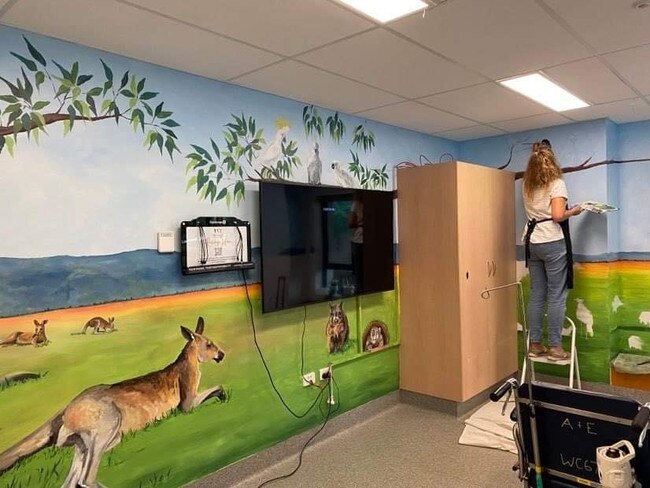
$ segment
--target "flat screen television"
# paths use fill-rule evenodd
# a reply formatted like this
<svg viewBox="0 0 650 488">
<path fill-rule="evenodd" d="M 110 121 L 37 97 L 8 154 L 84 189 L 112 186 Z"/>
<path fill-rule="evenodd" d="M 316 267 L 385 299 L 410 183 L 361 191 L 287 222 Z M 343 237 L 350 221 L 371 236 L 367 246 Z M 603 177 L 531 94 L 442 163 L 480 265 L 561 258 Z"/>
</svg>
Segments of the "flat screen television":
<svg viewBox="0 0 650 488">
<path fill-rule="evenodd" d="M 263 182 L 260 186 L 260 202 L 262 297 L 263 312 L 269 312 L 306 304 L 390 290 L 394 289 L 393 248 L 393 192 L 289 183 Z"/>
</svg>

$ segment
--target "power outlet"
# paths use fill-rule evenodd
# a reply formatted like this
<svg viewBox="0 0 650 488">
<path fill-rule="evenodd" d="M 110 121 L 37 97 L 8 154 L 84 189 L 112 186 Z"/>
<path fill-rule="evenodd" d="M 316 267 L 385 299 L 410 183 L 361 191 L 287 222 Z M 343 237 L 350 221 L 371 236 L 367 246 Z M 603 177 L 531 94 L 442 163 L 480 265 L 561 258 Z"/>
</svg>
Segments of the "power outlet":
<svg viewBox="0 0 650 488">
<path fill-rule="evenodd" d="M 324 381 L 328 379 L 326 376 L 327 375 L 331 375 L 331 366 L 327 366 L 329 367 L 321 368 L 319 371 L 319 377 L 321 381 Z"/>
<path fill-rule="evenodd" d="M 303 375 L 302 381 L 302 385 L 305 387 L 311 386 L 315 384 L 316 382 L 316 377 L 315 372 L 311 372 Z"/>
</svg>

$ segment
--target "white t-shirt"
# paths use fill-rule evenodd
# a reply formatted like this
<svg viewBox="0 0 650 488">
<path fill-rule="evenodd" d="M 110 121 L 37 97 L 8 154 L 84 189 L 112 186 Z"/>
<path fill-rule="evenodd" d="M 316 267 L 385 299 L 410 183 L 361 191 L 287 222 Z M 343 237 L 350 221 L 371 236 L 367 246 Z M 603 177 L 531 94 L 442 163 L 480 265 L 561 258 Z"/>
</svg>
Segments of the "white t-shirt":
<svg viewBox="0 0 650 488">
<path fill-rule="evenodd" d="M 561 179 L 556 179 L 545 188 L 537 189 L 529 199 L 524 192 L 523 197 L 524 205 L 528 220 L 533 219 L 540 220 L 552 217 L 551 208 L 551 199 L 561 197 L 568 200 L 568 194 L 565 182 Z M 556 241 L 564 238 L 560 225 L 551 220 L 544 222 L 538 223 L 535 228 L 531 237 L 530 242 L 536 244 Z M 525 242 L 526 227 L 521 240 Z"/>
</svg>

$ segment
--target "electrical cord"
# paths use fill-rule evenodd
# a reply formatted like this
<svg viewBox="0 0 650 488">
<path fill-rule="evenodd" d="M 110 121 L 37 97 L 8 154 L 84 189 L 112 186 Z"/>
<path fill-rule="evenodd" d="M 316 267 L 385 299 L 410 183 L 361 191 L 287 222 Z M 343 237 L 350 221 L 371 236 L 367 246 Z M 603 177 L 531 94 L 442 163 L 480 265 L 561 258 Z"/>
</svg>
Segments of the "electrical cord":
<svg viewBox="0 0 650 488">
<path fill-rule="evenodd" d="M 243 261 L 243 236 L 240 229 L 238 225 L 236 225 L 235 228 L 236 229 L 239 236 L 239 240 L 236 246 L 236 250 L 237 258 L 238 262 L 242 263 Z"/>
<path fill-rule="evenodd" d="M 340 398 L 340 392 L 339 387 L 333 375 L 332 374 L 331 379 L 331 380 L 336 390 L 336 398 Z M 336 401 L 336 406 L 337 407 L 332 410 L 331 411 L 331 415 L 333 415 L 339 411 L 340 407 L 340 401 Z M 319 408 L 322 416 L 326 419 L 327 413 L 328 412 L 323 412 L 322 406 L 323 405 L 319 404 Z M 328 398 L 331 398 L 331 391 L 330 394 Z M 331 408 L 331 406 L 328 401 L 328 404 Z"/>
<path fill-rule="evenodd" d="M 330 419 L 333 412 L 331 403 L 328 402 L 328 409 L 323 423 L 315 433 L 311 436 L 309 438 L 302 447 L 300 452 L 297 466 L 289 473 L 265 481 L 257 487 L 261 488 L 274 482 L 291 477 L 299 470 L 302 465 L 304 453 L 309 445 L 324 429 Z M 331 397 L 333 377 L 331 376 L 327 382 L 327 388 L 329 392 L 328 398 Z M 326 389 L 322 388 L 321 394 Z"/>
<path fill-rule="evenodd" d="M 302 323 L 301 346 L 301 367 L 300 371 L 301 373 L 301 377 L 304 378 L 304 364 L 305 362 L 304 347 L 306 327 L 307 307 L 308 306 L 304 305 L 304 313 Z M 311 386 L 316 386 L 312 384 Z"/>
<path fill-rule="evenodd" d="M 246 294 L 253 334 L 253 340 L 268 377 L 270 383 L 274 391 L 285 408 L 291 415 L 298 419 L 301 419 L 307 416 L 315 407 L 322 397 L 327 385 L 323 387 L 315 385 L 320 391 L 306 411 L 302 413 L 296 413 L 287 403 L 275 384 L 270 369 L 259 344 L 257 337 L 257 333 L 254 318 L 252 301 L 249 294 L 248 285 L 244 270 L 242 270 L 242 276 L 245 287 Z M 304 343 L 303 345 L 303 352 L 304 350 Z"/>
<path fill-rule="evenodd" d="M 291 477 L 299 470 L 302 465 L 304 453 L 309 445 L 324 429 L 332 415 L 336 413 L 340 407 L 340 401 L 336 403 L 335 410 L 330 400 L 332 399 L 332 383 L 336 389 L 336 394 L 340 399 L 340 392 L 339 387 L 335 380 L 331 370 L 327 380 L 327 384 L 321 387 L 315 384 L 310 385 L 318 388 L 319 392 L 316 396 L 314 401 L 303 414 L 298 414 L 294 412 L 284 399 L 276 386 L 269 368 L 258 341 L 254 318 L 252 301 L 249 294 L 248 285 L 244 270 L 242 270 L 242 276 L 245 288 L 251 323 L 253 331 L 253 337 L 256 348 L 266 371 L 268 378 L 273 389 L 283 405 L 290 414 L 299 419 L 303 418 L 307 415 L 317 406 L 319 411 L 324 418 L 324 422 L 313 435 L 312 434 L 302 447 L 299 453 L 298 465 L 289 473 L 267 480 L 257 487 L 261 488 L 274 482 Z M 303 328 L 301 338 L 301 374 L 304 378 L 304 341 L 306 326 L 307 307 L 304 305 L 304 312 L 302 324 Z M 322 405 L 322 400 L 327 390 L 327 412 L 323 414 Z"/>
<path fill-rule="evenodd" d="M 207 263 L 209 256 L 209 250 L 204 228 L 201 226 L 199 226 L 199 234 L 200 256 L 200 263 L 204 265 Z"/>
</svg>

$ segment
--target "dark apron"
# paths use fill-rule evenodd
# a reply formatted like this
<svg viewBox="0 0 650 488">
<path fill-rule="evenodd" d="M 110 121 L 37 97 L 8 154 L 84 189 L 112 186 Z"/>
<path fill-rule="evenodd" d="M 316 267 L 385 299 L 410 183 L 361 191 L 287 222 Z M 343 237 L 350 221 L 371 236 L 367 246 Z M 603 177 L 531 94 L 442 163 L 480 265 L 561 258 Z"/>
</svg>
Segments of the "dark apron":
<svg viewBox="0 0 650 488">
<path fill-rule="evenodd" d="M 569 227 L 569 222 L 568 219 L 559 223 L 562 230 L 566 247 L 567 257 L 567 289 L 573 289 L 574 283 L 573 260 L 572 246 Z M 542 222 L 551 221 L 552 218 L 540 219 L 542 220 L 530 219 L 527 223 L 527 228 L 525 238 L 525 259 L 526 267 L 528 267 L 528 263 L 530 256 L 530 240 L 533 232 L 537 224 Z"/>
</svg>

